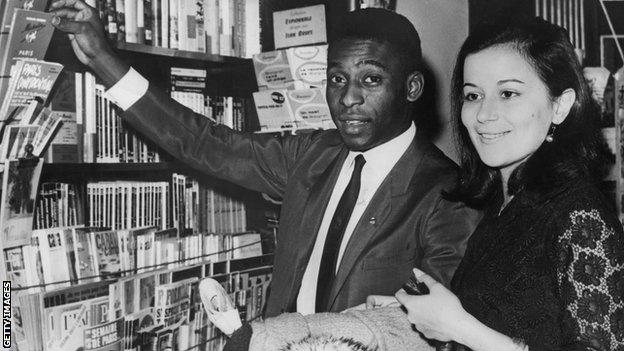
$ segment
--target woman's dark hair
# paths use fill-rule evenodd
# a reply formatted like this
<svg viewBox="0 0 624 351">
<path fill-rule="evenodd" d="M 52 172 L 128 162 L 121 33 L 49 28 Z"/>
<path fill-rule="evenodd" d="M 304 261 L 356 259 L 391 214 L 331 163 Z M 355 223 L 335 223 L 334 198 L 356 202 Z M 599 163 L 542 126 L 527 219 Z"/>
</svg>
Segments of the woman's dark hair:
<svg viewBox="0 0 624 351">
<path fill-rule="evenodd" d="M 590 89 L 585 80 L 573 47 L 568 38 L 568 33 L 562 28 L 539 18 L 533 18 L 511 23 L 497 24 L 483 24 L 474 29 L 462 46 L 458 56 L 453 74 L 451 93 L 452 118 L 461 166 L 460 182 L 458 188 L 451 196 L 475 205 L 481 205 L 501 189 L 500 172 L 496 169 L 489 167 L 482 162 L 461 120 L 463 93 L 464 62 L 469 55 L 494 46 L 508 46 L 518 51 L 533 68 L 547 88 L 552 99 L 559 96 L 567 89 L 573 89 L 576 94 L 576 100 L 564 122 L 556 127 L 553 142 L 544 142 L 530 158 L 514 170 L 508 182 L 507 192 L 512 195 L 523 189 L 534 191 L 540 194 L 548 193 L 554 186 L 578 177 L 584 177 L 592 181 L 600 180 L 604 173 L 606 162 L 606 147 L 598 125 L 599 110 L 592 98 Z"/>
</svg>

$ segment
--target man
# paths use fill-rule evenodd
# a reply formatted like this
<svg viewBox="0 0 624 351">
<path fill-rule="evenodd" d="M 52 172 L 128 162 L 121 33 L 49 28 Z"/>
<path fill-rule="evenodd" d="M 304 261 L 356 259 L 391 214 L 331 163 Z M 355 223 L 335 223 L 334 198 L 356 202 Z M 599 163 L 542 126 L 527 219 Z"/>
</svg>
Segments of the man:
<svg viewBox="0 0 624 351">
<path fill-rule="evenodd" d="M 195 115 L 188 109 L 173 101 L 166 93 L 148 85 L 147 81 L 116 56 L 108 45 L 95 11 L 80 0 L 59 0 L 52 3 L 57 28 L 69 33 L 76 56 L 99 76 L 111 96 L 125 112 L 124 119 L 175 157 L 204 172 L 283 200 L 271 291 L 267 304 L 266 317 L 295 310 L 305 314 L 324 311 L 339 311 L 363 303 L 369 294 L 392 295 L 407 280 L 413 267 L 419 267 L 447 286 L 464 252 L 466 242 L 478 219 L 478 213 L 459 203 L 446 200 L 441 193 L 453 188 L 457 179 L 455 165 L 419 133 L 411 119 L 412 105 L 421 95 L 424 82 L 418 69 L 421 60 L 420 41 L 417 33 L 407 18 L 385 10 L 369 9 L 347 14 L 329 42 L 327 100 L 337 129 L 304 135 L 280 137 L 236 132 Z"/>
</svg>

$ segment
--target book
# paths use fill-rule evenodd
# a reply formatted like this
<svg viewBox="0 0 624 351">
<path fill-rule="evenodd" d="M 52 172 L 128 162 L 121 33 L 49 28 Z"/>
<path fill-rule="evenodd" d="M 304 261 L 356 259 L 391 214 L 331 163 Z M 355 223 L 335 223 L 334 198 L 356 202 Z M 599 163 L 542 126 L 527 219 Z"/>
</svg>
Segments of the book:
<svg viewBox="0 0 624 351">
<path fill-rule="evenodd" d="M 139 0 L 124 0 L 125 27 L 125 42 L 132 43 L 138 43 L 138 5 Z"/>
<path fill-rule="evenodd" d="M 104 320 L 105 308 L 108 308 L 108 282 L 99 282 L 74 286 L 61 290 L 40 294 L 40 304 L 41 308 L 40 317 L 43 323 L 43 328 L 42 338 L 45 342 L 46 350 L 77 350 L 84 347 L 84 331 L 88 328 L 96 325 Z"/>
<path fill-rule="evenodd" d="M 7 272 L 7 278 L 11 281 L 12 289 L 27 289 L 26 293 L 33 293 L 38 291 L 42 288 L 36 287 L 44 282 L 38 278 L 37 270 L 39 269 L 37 259 L 38 249 L 32 245 L 24 245 L 6 249 L 4 251 L 4 256 Z"/>
<path fill-rule="evenodd" d="M 4 165 L 0 214 L 0 222 L 1 236 L 3 247 L 6 248 L 29 244 L 31 235 L 37 190 L 42 168 L 42 160 L 38 159 L 23 159 L 19 160 L 7 160 Z"/>
<path fill-rule="evenodd" d="M 263 254 L 262 250 L 261 239 L 261 235 L 258 233 L 243 233 L 239 234 L 232 235 L 232 245 L 234 249 L 232 252 L 232 258 L 236 259 L 260 256 Z"/>
<path fill-rule="evenodd" d="M 48 1 L 46 0 L 4 0 L 0 9 L 2 15 L 0 25 L 0 32 L 7 33 L 10 31 L 12 18 L 13 14 L 16 9 L 20 9 L 36 11 L 44 11 Z"/>
<path fill-rule="evenodd" d="M 57 227 L 67 227 L 76 226 L 84 224 L 83 217 L 84 210 L 83 209 L 82 188 L 80 185 L 57 182 L 48 182 L 41 184 L 38 196 L 37 205 L 35 212 L 35 218 L 34 229 L 41 229 Z"/>
<path fill-rule="evenodd" d="M 0 81 L 0 96 L 5 96 L 9 83 L 7 77 L 11 76 L 11 67 L 20 59 L 31 59 L 42 60 L 50 43 L 54 28 L 51 23 L 53 14 L 36 11 L 20 9 L 16 9 L 14 12 L 8 39 L 8 43 L 0 62 L 0 76 L 3 77 Z"/>
<path fill-rule="evenodd" d="M 117 29 L 117 36 L 116 40 L 123 43 L 126 39 L 126 6 L 125 4 L 126 0 L 119 0 L 115 0 L 116 19 Z"/>
<path fill-rule="evenodd" d="M 87 227 L 85 228 L 73 228 L 73 237 L 76 273 L 77 277 L 81 283 L 99 281 L 100 277 L 99 266 L 96 260 L 96 248 L 91 238 L 98 228 Z"/>
<path fill-rule="evenodd" d="M 178 23 L 179 17 L 179 2 L 184 0 L 168 0 L 169 4 L 168 9 L 169 27 L 168 25 L 169 35 L 169 48 L 174 49 L 179 49 L 179 27 Z"/>
<path fill-rule="evenodd" d="M 219 0 L 204 0 L 204 28 L 206 39 L 206 52 L 213 54 L 220 54 L 220 42 L 219 33 L 220 19 Z"/>
<path fill-rule="evenodd" d="M 47 99 L 63 67 L 61 64 L 31 60 L 19 60 L 19 64 L 16 64 L 12 81 L 0 109 L 0 130 L 4 124 L 19 124 L 22 111 L 28 108 L 30 101 L 35 100 L 43 104 Z"/>
<path fill-rule="evenodd" d="M 82 91 L 78 89 L 82 79 L 82 74 L 63 70 L 58 78 L 57 83 L 50 95 L 50 115 L 61 120 L 59 129 L 50 142 L 43 156 L 47 163 L 77 163 L 82 161 L 82 127 L 78 125 L 79 114 L 82 108 L 81 100 L 82 98 Z"/>
<path fill-rule="evenodd" d="M 19 9 L 35 11 L 44 11 L 47 4 L 48 0 L 5 0 L 0 2 L 0 49 L 0 59 L 4 58 L 4 51 L 7 47 L 14 13 L 16 9 Z"/>
<path fill-rule="evenodd" d="M 189 319 L 191 296 L 191 284 L 197 281 L 199 278 L 192 278 L 179 281 L 174 283 L 158 285 L 155 288 L 155 292 L 154 313 L 156 324 L 161 324 L 166 327 L 182 323 L 187 323 Z"/>
<path fill-rule="evenodd" d="M 117 231 L 111 230 L 105 231 L 96 231 L 91 234 L 92 244 L 95 249 L 95 255 L 94 259 L 98 266 L 98 270 L 101 277 L 104 278 L 116 277 L 120 276 L 122 268 L 120 260 L 120 252 L 118 235 Z"/>
<path fill-rule="evenodd" d="M 0 158 L 0 162 L 4 162 L 6 160 L 17 160 L 18 158 L 33 157 L 33 147 L 34 141 L 40 127 L 29 125 L 25 126 L 19 125 L 9 125 L 3 136 L 2 141 Z"/>
<path fill-rule="evenodd" d="M 116 10 L 116 0 L 101 0 L 105 5 L 106 23 L 107 23 L 106 27 L 108 39 L 112 41 L 116 41 L 118 37 L 118 28 Z"/>
<path fill-rule="evenodd" d="M 32 234 L 38 241 L 41 258 L 43 278 L 48 290 L 57 290 L 71 285 L 71 281 L 75 281 L 76 277 L 75 260 L 72 231 L 70 228 L 51 228 L 47 229 L 42 229 L 34 230 Z"/>
</svg>

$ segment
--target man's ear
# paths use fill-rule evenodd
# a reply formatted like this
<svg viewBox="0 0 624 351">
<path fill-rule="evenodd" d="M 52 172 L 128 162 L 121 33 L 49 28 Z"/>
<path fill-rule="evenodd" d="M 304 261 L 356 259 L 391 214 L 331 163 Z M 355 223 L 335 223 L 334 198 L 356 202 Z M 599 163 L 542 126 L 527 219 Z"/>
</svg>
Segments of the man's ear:
<svg viewBox="0 0 624 351">
<path fill-rule="evenodd" d="M 554 105 L 554 114 L 552 124 L 558 125 L 562 123 L 568 115 L 572 107 L 576 101 L 576 94 L 574 90 L 568 87 L 559 97 L 556 98 Z"/>
<path fill-rule="evenodd" d="M 422 73 L 418 71 L 415 71 L 408 75 L 407 82 L 407 100 L 410 102 L 414 102 L 422 95 L 424 87 L 424 78 Z"/>
</svg>

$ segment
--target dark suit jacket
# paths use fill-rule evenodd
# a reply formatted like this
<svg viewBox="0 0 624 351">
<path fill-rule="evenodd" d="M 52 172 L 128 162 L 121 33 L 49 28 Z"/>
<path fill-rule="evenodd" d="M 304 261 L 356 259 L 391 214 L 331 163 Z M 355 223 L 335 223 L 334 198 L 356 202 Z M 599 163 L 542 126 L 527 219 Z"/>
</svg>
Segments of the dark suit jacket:
<svg viewBox="0 0 624 351">
<path fill-rule="evenodd" d="M 306 135 L 281 137 L 272 135 L 240 133 L 213 123 L 178 104 L 162 92 L 151 89 L 124 114 L 127 121 L 174 156 L 198 170 L 260 192 L 283 199 L 271 290 L 267 304 L 266 315 L 271 316 L 296 309 L 296 299 L 324 212 L 341 166 L 348 152 L 336 130 L 322 131 Z M 420 134 L 416 138 L 378 189 L 357 225 L 344 253 L 331 293 L 330 311 L 340 311 L 364 302 L 370 294 L 393 295 L 409 277 L 412 267 L 419 267 L 448 286 L 464 252 L 466 242 L 481 214 L 461 204 L 445 200 L 440 193 L 453 187 L 457 178 L 455 164 Z"/>
</svg>

